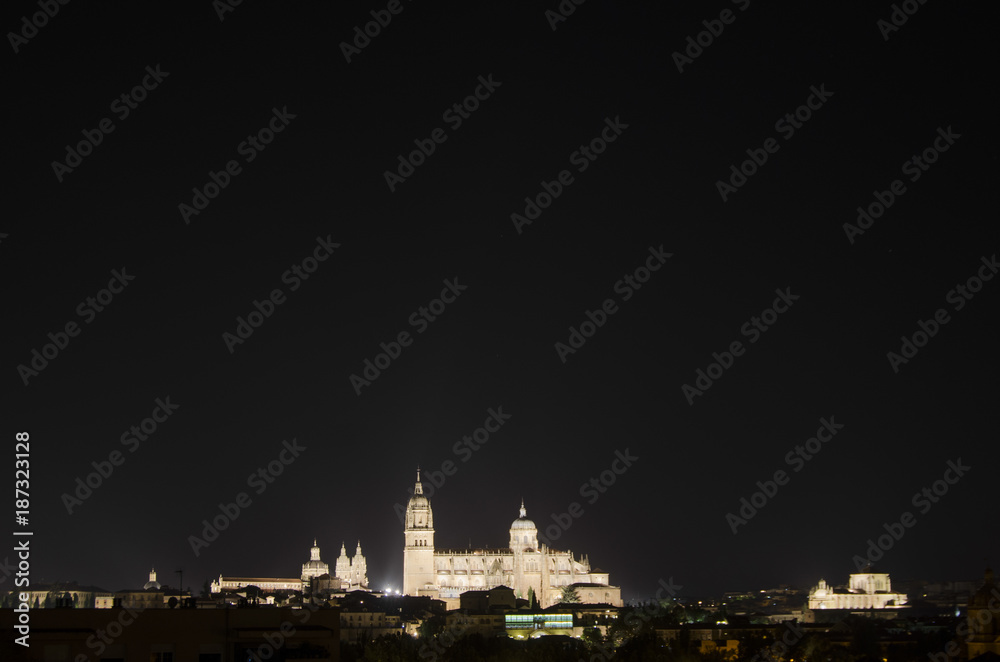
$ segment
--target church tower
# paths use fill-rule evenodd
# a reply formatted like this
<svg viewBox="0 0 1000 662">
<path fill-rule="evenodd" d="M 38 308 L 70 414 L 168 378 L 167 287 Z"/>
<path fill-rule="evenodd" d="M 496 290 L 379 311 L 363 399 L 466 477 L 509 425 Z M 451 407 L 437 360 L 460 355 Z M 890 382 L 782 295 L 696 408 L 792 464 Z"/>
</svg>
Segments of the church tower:
<svg viewBox="0 0 1000 662">
<path fill-rule="evenodd" d="M 429 500 L 424 494 L 418 468 L 413 494 L 407 505 L 404 526 L 404 568 L 403 593 L 407 595 L 415 595 L 428 584 L 436 588 L 437 581 L 434 563 L 434 534 L 432 509 Z"/>
<path fill-rule="evenodd" d="M 355 555 L 351 561 L 351 571 L 352 583 L 367 590 L 368 586 L 367 567 L 366 560 L 363 554 L 360 541 L 358 541 Z"/>
<path fill-rule="evenodd" d="M 302 565 L 301 579 L 304 585 L 308 584 L 311 588 L 311 580 L 316 577 L 329 573 L 329 565 L 321 560 L 320 549 L 316 540 L 314 538 L 314 543 L 310 550 L 310 560 Z"/>
<path fill-rule="evenodd" d="M 149 581 L 144 585 L 143 589 L 157 589 L 161 588 L 161 584 L 157 581 L 157 577 L 156 573 L 155 568 L 152 568 L 149 574 Z"/>
<path fill-rule="evenodd" d="M 533 551 L 538 549 L 537 528 L 533 521 L 527 518 L 523 498 L 519 512 L 519 518 L 512 523 L 510 530 L 510 547 L 513 552 L 517 553 L 527 551 Z"/>
<path fill-rule="evenodd" d="M 534 522 L 527 518 L 525 506 L 522 498 L 521 506 L 519 512 L 519 518 L 513 521 L 510 528 L 510 548 L 513 554 L 512 565 L 513 574 L 511 583 L 517 597 L 527 599 L 529 584 L 526 575 L 527 567 L 525 553 L 530 554 L 538 550 L 537 528 Z M 541 585 L 540 590 L 545 589 Z M 535 591 L 537 595 L 541 591 Z"/>
<path fill-rule="evenodd" d="M 346 548 L 344 543 L 342 543 L 340 554 L 335 563 L 335 576 L 349 585 L 350 584 L 351 562 L 346 552 Z"/>
</svg>

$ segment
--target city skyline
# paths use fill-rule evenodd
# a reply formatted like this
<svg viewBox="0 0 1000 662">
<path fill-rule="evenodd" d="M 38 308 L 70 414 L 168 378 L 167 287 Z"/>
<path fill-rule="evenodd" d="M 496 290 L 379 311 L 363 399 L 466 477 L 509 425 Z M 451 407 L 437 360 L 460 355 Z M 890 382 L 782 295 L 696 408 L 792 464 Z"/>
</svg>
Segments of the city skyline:
<svg viewBox="0 0 1000 662">
<path fill-rule="evenodd" d="M 180 568 L 189 587 L 226 575 L 295 576 L 315 538 L 324 550 L 362 540 L 372 587 L 403 585 L 402 516 L 419 466 L 433 506 L 439 547 L 504 546 L 522 499 L 543 543 L 589 557 L 630 600 L 650 598 L 667 581 L 694 595 L 845 579 L 868 559 L 897 579 L 976 579 L 995 559 L 1000 533 L 990 515 L 1000 448 L 993 440 L 1000 233 L 993 220 L 997 125 L 993 114 L 994 8 L 916 2 L 782 7 L 749 0 L 623 5 L 594 2 L 445 7 L 406 0 L 280 8 L 222 2 L 145 9 L 60 3 L 54 16 L 34 0 L 5 8 L 10 105 L 8 211 L 0 222 L 0 271 L 7 310 L 2 327 L 3 435 L 12 453 L 4 480 L 29 482 L 10 532 L 31 534 L 30 582 L 74 580 L 115 590 L 140 583 L 154 565 L 171 584 Z M 0 589 L 13 589 L 16 534 L 0 557 Z"/>
<path fill-rule="evenodd" d="M 862 567 L 857 557 L 852 567 L 833 568 L 815 575 L 813 579 L 798 583 L 786 577 L 778 577 L 773 581 L 766 581 L 753 585 L 739 585 L 715 584 L 723 589 L 686 589 L 680 582 L 680 576 L 661 577 L 651 586 L 648 596 L 642 593 L 641 588 L 633 591 L 632 587 L 621 585 L 622 597 L 628 604 L 641 603 L 654 598 L 664 583 L 676 589 L 674 596 L 679 598 L 704 597 L 718 598 L 726 592 L 741 591 L 760 591 L 785 586 L 806 592 L 825 582 L 831 586 L 848 586 L 847 582 L 837 580 L 852 574 L 873 569 L 877 572 L 889 572 L 896 575 L 897 582 L 911 583 L 915 581 L 978 581 L 982 568 L 970 568 L 964 574 L 942 575 L 919 574 L 905 577 L 891 571 L 892 564 L 881 562 L 896 543 L 905 535 L 906 527 L 897 523 L 896 528 L 886 527 L 869 541 L 869 545 L 861 556 L 868 563 Z M 180 588 L 196 595 L 201 592 L 203 583 L 212 583 L 218 576 L 239 577 L 298 578 L 297 568 L 305 567 L 300 563 L 294 564 L 281 572 L 259 572 L 245 559 L 238 559 L 236 564 L 222 568 L 205 578 L 189 577 L 183 587 L 175 586 L 172 580 L 178 578 L 179 572 L 161 570 L 158 578 L 164 587 Z M 403 586 L 403 560 L 402 548 L 398 549 L 396 554 L 381 549 L 374 552 L 369 548 L 366 558 L 397 557 L 398 562 L 384 568 L 375 565 L 373 577 L 368 584 L 368 591 L 399 591 L 404 594 L 412 594 L 400 590 Z M 565 528 L 566 518 L 564 513 L 552 513 L 550 523 L 538 522 L 538 539 L 540 543 L 559 551 L 574 551 L 570 546 L 555 544 L 546 540 L 546 529 L 557 540 L 573 527 Z M 501 550 L 506 549 L 502 535 L 495 540 L 475 541 L 470 537 L 467 544 L 435 544 L 433 548 L 449 550 Z M 139 583 L 116 586 L 108 586 L 81 578 L 43 578 L 37 582 L 51 584 L 77 582 L 82 585 L 99 585 L 106 590 L 134 590 L 140 587 Z M 339 549 L 335 544 L 324 545 L 323 540 L 334 541 L 335 535 L 329 533 L 313 536 L 313 548 L 328 549 L 321 558 L 332 567 L 337 554 L 328 551 Z M 444 536 L 446 540 L 462 541 L 462 535 L 447 530 L 454 527 L 435 525 L 437 536 Z M 589 557 L 585 541 L 581 541 L 574 553 Z M 161 562 L 146 565 L 155 572 L 156 565 L 165 568 L 178 564 Z M 877 560 L 872 559 L 878 552 L 880 543 L 887 548 Z M 527 509 L 522 498 L 520 511 L 522 518 Z M 340 541 L 340 547 L 348 546 L 349 539 L 345 538 Z M 807 577 L 808 568 L 799 570 L 800 576 Z M 268 568 L 281 568 L 280 564 L 264 564 Z M 201 547 L 189 538 L 191 549 Z M 981 565 L 990 566 L 989 559 L 984 557 Z M 307 560 L 308 554 L 300 553 L 301 561 Z M 426 493 L 434 494 L 433 482 Z M 363 542 L 359 538 L 355 543 L 361 548 Z M 442 471 L 441 476 L 444 482 L 448 478 Z M 279 547 L 284 551 L 289 545 L 284 544 Z M 597 562 L 592 564 L 595 568 L 603 563 Z M 414 492 L 411 487 L 407 499 Z M 895 532 L 900 538 L 892 537 Z M 382 577 L 381 581 L 374 577 Z"/>
</svg>

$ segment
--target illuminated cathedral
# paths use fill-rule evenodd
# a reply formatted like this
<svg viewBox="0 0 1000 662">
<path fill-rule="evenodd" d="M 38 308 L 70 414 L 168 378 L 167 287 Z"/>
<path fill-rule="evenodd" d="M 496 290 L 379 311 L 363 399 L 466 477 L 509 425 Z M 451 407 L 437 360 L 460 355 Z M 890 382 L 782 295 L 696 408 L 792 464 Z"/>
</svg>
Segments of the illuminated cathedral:
<svg viewBox="0 0 1000 662">
<path fill-rule="evenodd" d="M 908 595 L 892 592 L 888 573 L 874 573 L 870 564 L 861 572 L 850 575 L 849 585 L 846 589 L 829 586 L 823 579 L 810 592 L 808 598 L 808 608 L 812 610 L 821 609 L 861 610 L 884 609 L 896 609 L 906 604 Z"/>
<path fill-rule="evenodd" d="M 526 510 L 522 501 L 519 516 L 510 526 L 509 547 L 459 550 L 435 548 L 433 514 L 430 501 L 424 494 L 419 471 L 413 493 L 407 505 L 404 524 L 404 566 L 403 592 L 408 595 L 424 595 L 445 601 L 449 608 L 457 608 L 459 595 L 466 591 L 491 589 L 500 586 L 511 587 L 517 597 L 528 599 L 532 593 L 543 609 L 562 601 L 564 587 L 573 587 L 581 603 L 602 603 L 622 607 L 620 587 L 609 585 L 609 573 L 591 568 L 588 557 L 575 558 L 570 551 L 558 551 L 539 543 L 537 526 L 526 515 Z"/>
</svg>

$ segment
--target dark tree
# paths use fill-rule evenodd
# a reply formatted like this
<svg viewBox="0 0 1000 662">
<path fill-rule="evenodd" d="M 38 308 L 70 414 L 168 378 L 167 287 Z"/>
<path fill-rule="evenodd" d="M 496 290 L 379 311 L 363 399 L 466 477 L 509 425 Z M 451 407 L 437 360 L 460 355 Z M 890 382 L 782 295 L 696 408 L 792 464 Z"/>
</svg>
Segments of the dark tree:
<svg viewBox="0 0 1000 662">
<path fill-rule="evenodd" d="M 571 586 L 564 586 L 562 589 L 561 602 L 566 603 L 578 603 L 581 601 L 575 587 Z"/>
<path fill-rule="evenodd" d="M 430 640 L 434 637 L 442 632 L 446 622 L 443 616 L 433 616 L 423 621 L 418 628 L 418 634 L 420 639 Z"/>
</svg>

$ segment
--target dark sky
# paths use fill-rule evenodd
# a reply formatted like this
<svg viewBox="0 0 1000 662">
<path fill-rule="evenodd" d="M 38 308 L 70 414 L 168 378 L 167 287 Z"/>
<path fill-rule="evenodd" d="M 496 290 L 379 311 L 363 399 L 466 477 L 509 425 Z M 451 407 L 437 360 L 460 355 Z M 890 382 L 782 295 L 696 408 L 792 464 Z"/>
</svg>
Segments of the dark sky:
<svg viewBox="0 0 1000 662">
<path fill-rule="evenodd" d="M 553 31 L 545 14 L 558 3 L 496 3 L 476 8 L 410 1 L 348 64 L 340 46 L 385 3 L 241 4 L 221 20 L 208 0 L 196 7 L 164 3 L 69 3 L 5 60 L 7 168 L 0 257 L 3 287 L 4 444 L 13 449 L 15 431 L 31 432 L 30 527 L 33 581 L 74 580 L 115 590 L 141 585 L 151 565 L 197 589 L 206 578 L 228 575 L 297 576 L 315 536 L 331 565 L 342 541 L 362 541 L 373 585 L 401 586 L 403 538 L 394 504 L 405 504 L 417 464 L 434 471 L 451 459 L 459 468 L 433 496 L 437 546 L 505 546 L 522 497 L 541 529 L 576 501 L 584 511 L 552 545 L 588 555 L 629 598 L 649 596 L 668 577 L 692 594 L 844 581 L 873 539 L 909 510 L 916 520 L 877 564 L 895 578 L 977 578 L 986 560 L 997 564 L 995 388 L 997 282 L 990 281 L 959 309 L 953 293 L 1000 249 L 996 227 L 996 9 L 986 4 L 927 2 L 885 40 L 877 22 L 890 19 L 890 3 L 584 3 Z M 252 503 L 197 557 L 188 539 L 242 491 Z M 735 535 L 725 517 L 782 468 L 791 478 Z M 563 363 L 555 347 L 608 298 L 618 311 Z M 413 341 L 359 396 L 349 380 L 404 330 Z M 950 320 L 897 372 L 886 358 L 940 308 Z M 745 351 L 692 405 L 681 390 L 736 340 Z M 906 191 L 852 244 L 843 228 L 898 179 Z M 278 287 L 286 298 L 232 353 L 223 337 Z M 189 224 L 178 209 L 231 160 L 241 169 Z M 125 461 L 69 515 L 63 496 L 117 450 Z M 260 495 L 247 479 L 294 438 L 306 449 Z M 391 192 L 383 174 L 440 128 L 446 139 Z M 516 229 L 511 217 L 567 169 L 574 178 L 532 224 Z M 785 455 L 814 435 L 823 416 L 845 426 L 797 473 Z M 53 165 L 107 117 L 115 128 L 72 171 L 56 176 Z M 26 384 L 18 369 L 71 321 L 80 332 Z M 498 407 L 511 416 L 479 451 L 457 455 L 453 446 Z M 971 468 L 935 503 L 920 509 L 911 498 L 958 460 Z M 768 160 L 724 201 L 716 184 L 771 139 Z M 592 504 L 579 490 L 627 451 L 638 459 Z M 617 285 L 660 247 L 672 256 L 628 300 Z M 441 294 L 446 278 L 467 288 L 431 324 L 415 326 L 410 316 Z M 294 289 L 285 272 L 312 255 L 319 236 L 340 246 Z M 757 339 L 746 323 L 773 304 L 778 289 L 800 297 Z M 499 83 L 459 127 L 443 113 L 476 91 L 480 76 Z M 177 408 L 144 442 L 121 442 L 167 396 Z M 242 143 L 269 124 L 275 109 L 295 116 L 254 159 Z M 600 135 L 608 120 L 628 126 L 581 172 L 579 149 Z M 113 269 L 133 277 L 100 313 L 77 312 L 111 280 Z M 126 117 L 114 102 L 148 78 L 147 67 L 167 74 Z M 679 72 L 674 55 L 708 27 L 725 29 Z M 933 146 L 940 130 L 957 136 L 925 171 L 903 164 Z M 38 5 L 19 1 L 3 8 L 4 32 L 17 30 Z M 814 88 L 825 93 L 798 128 L 776 123 L 809 101 Z"/>
</svg>

